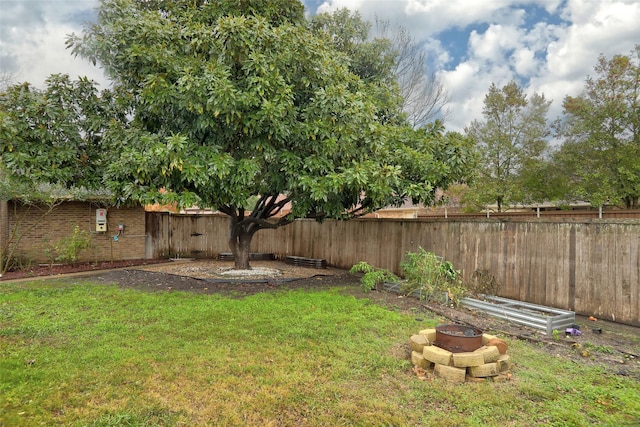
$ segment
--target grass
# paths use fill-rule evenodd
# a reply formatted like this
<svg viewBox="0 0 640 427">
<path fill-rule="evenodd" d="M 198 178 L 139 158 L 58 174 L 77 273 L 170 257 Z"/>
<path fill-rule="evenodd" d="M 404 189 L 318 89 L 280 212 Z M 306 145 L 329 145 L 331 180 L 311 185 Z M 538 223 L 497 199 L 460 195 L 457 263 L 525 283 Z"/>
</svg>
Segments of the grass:
<svg viewBox="0 0 640 427">
<path fill-rule="evenodd" d="M 327 426 L 417 425 L 428 426 L 554 426 L 637 425 L 640 418 L 640 390 L 636 381 L 556 357 L 532 344 L 510 340 L 510 353 L 515 365 L 513 382 L 452 385 L 439 380 L 421 381 L 412 374 L 410 361 L 404 357 L 403 348 L 409 337 L 419 330 L 436 324 L 435 318 L 417 322 L 415 317 L 341 294 L 338 289 L 327 291 L 294 291 L 256 295 L 241 299 L 179 292 L 149 293 L 87 283 L 42 282 L 0 284 L 0 426 L 66 425 L 77 426 L 234 426 L 238 425 Z"/>
</svg>

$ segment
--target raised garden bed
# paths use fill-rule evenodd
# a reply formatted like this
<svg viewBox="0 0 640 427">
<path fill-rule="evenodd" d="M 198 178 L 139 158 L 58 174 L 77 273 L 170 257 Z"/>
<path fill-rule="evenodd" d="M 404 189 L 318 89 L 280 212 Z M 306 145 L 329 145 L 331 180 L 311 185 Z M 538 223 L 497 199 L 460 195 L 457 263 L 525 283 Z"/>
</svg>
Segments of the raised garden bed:
<svg viewBox="0 0 640 427">
<path fill-rule="evenodd" d="M 285 263 L 301 267 L 323 269 L 327 268 L 327 263 L 325 259 L 316 259 L 297 256 L 286 256 L 284 260 Z"/>
<path fill-rule="evenodd" d="M 461 299 L 461 306 L 473 310 L 484 312 L 492 316 L 541 330 L 548 335 L 552 335 L 554 330 L 559 330 L 563 331 L 575 323 L 575 312 L 566 310 L 508 299 L 494 296 L 483 295 L 481 299 L 477 299 L 465 297 Z"/>
</svg>

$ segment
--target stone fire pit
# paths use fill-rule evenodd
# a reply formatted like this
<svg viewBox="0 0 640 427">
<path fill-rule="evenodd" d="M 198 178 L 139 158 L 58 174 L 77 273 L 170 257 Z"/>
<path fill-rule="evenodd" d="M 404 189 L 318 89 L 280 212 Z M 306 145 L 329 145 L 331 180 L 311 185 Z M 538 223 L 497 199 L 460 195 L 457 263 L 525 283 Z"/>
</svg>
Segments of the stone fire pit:
<svg viewBox="0 0 640 427">
<path fill-rule="evenodd" d="M 416 372 L 419 376 L 431 372 L 436 376 L 455 383 L 489 381 L 501 381 L 511 379 L 512 364 L 507 353 L 508 346 L 505 341 L 492 335 L 482 333 L 479 329 L 460 325 L 442 325 L 435 328 L 423 330 L 409 339 L 412 352 L 411 358 Z"/>
<path fill-rule="evenodd" d="M 482 337 L 483 333 L 480 329 L 459 325 L 452 324 L 454 325 L 442 325 L 435 328 L 436 334 L 435 345 L 441 348 L 449 351 L 453 353 L 468 352 L 474 351 L 482 346 Z"/>
</svg>

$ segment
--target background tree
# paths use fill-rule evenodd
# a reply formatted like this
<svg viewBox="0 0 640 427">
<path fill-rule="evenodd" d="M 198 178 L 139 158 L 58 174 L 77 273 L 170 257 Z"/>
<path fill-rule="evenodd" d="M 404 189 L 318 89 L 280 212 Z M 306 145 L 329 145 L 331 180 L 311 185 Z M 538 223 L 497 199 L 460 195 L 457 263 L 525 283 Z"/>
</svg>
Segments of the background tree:
<svg viewBox="0 0 640 427">
<path fill-rule="evenodd" d="M 516 83 L 512 81 L 500 89 L 494 83 L 490 87 L 484 101 L 483 115 L 486 121 L 480 122 L 475 120 L 465 129 L 467 134 L 476 144 L 479 160 L 477 176 L 472 187 L 465 193 L 466 202 L 481 207 L 495 202 L 499 211 L 513 203 L 533 201 L 531 195 L 545 188 L 533 179 L 544 166 L 544 158 L 548 145 L 546 138 L 550 133 L 546 117 L 550 103 L 542 94 L 534 94 L 529 100 Z M 543 198 L 534 201 L 544 200 L 544 194 L 538 194 L 537 198 Z"/>
<path fill-rule="evenodd" d="M 406 114 L 402 112 L 403 98 L 394 72 L 397 55 L 393 48 L 391 40 L 384 38 L 370 38 L 371 23 L 363 20 L 358 12 L 353 12 L 346 8 L 342 8 L 332 13 L 324 13 L 312 16 L 308 24 L 313 33 L 324 39 L 327 44 L 338 52 L 344 55 L 349 71 L 359 77 L 363 83 L 367 85 L 367 92 L 376 98 L 379 110 L 378 115 L 382 122 L 389 123 L 406 123 Z"/>
<path fill-rule="evenodd" d="M 43 220 L 58 205 L 71 196 L 76 200 L 110 196 L 104 188 L 102 179 L 105 165 L 109 164 L 109 148 L 102 145 L 102 134 L 109 121 L 122 117 L 110 91 L 98 92 L 95 83 L 85 78 L 73 81 L 66 75 L 52 75 L 46 80 L 46 89 L 40 90 L 27 83 L 7 87 L 0 95 L 0 201 L 14 200 L 27 206 L 26 215 Z M 13 228 L 0 237 L 0 275 L 13 263 L 13 249 L 30 230 L 24 228 L 22 219 L 14 215 Z M 5 202 L 1 208 L 8 208 Z"/>
<path fill-rule="evenodd" d="M 404 26 L 392 26 L 388 20 L 376 19 L 375 32 L 378 38 L 389 39 L 395 56 L 394 65 L 392 70 L 401 91 L 403 103 L 401 108 L 405 113 L 410 124 L 414 127 L 421 127 L 434 120 L 438 119 L 444 122 L 450 117 L 451 112 L 447 107 L 450 100 L 450 95 L 446 87 L 436 74 L 428 69 L 426 52 L 421 44 L 420 45 Z"/>
<path fill-rule="evenodd" d="M 638 208 L 640 193 L 640 45 L 636 45 L 635 50 L 629 55 L 616 55 L 610 59 L 600 56 L 595 69 L 597 76 L 586 78 L 584 94 L 576 97 L 567 96 L 563 103 L 565 116 L 561 128 L 561 134 L 565 139 L 560 151 L 555 155 L 555 162 L 567 178 L 569 196 L 590 201 L 592 205 L 597 206 L 606 203 L 621 204 L 629 208 Z"/>
<path fill-rule="evenodd" d="M 397 86 L 400 95 L 399 99 L 387 98 L 386 103 L 399 103 L 399 107 L 404 113 L 404 117 L 412 127 L 421 127 L 436 119 L 445 120 L 450 115 L 446 107 L 450 97 L 445 87 L 435 74 L 428 72 L 425 52 L 421 45 L 409 34 L 408 30 L 401 26 L 392 27 L 388 21 L 377 19 L 374 26 L 369 22 L 363 20 L 359 13 L 343 8 L 331 13 L 319 14 L 311 18 L 310 25 L 314 32 L 324 35 L 337 50 L 346 54 L 349 60 L 350 70 L 366 81 L 375 81 L 383 84 Z"/>
<path fill-rule="evenodd" d="M 130 200 L 215 208 L 231 216 L 229 245 L 236 258 L 236 268 L 247 268 L 250 241 L 257 230 L 279 227 L 298 217 L 327 218 L 347 218 L 410 199 L 429 203 L 437 186 L 444 187 L 463 172 L 465 141 L 436 126 L 418 132 L 379 116 L 384 109 L 370 85 L 349 71 L 347 59 L 307 29 L 301 5 L 295 1 L 250 1 L 184 2 L 148 2 L 103 0 L 96 24 L 86 28 L 82 38 L 73 36 L 67 41 L 75 53 L 100 63 L 121 93 L 128 93 L 130 120 L 114 122 L 104 137 L 120 156 L 109 166 L 107 178 L 114 193 Z M 441 153 L 450 148 L 461 155 L 453 162 Z M 291 211 L 286 217 L 271 219 L 290 203 Z M 250 213 L 244 210 L 248 200 L 258 197 Z"/>
<path fill-rule="evenodd" d="M 2 71 L 4 72 L 0 72 L 0 91 L 2 91 L 14 84 L 15 84 L 16 80 L 16 74 Z"/>
</svg>

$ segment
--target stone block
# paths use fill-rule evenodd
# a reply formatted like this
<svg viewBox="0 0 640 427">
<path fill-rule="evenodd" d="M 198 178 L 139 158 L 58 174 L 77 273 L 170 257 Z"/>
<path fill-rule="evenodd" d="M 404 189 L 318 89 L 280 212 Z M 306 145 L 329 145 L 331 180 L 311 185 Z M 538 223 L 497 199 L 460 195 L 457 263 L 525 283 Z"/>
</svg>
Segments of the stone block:
<svg viewBox="0 0 640 427">
<path fill-rule="evenodd" d="M 490 363 L 495 362 L 500 358 L 500 353 L 497 347 L 493 346 L 487 346 L 485 345 L 474 351 L 474 352 L 482 354 L 484 359 L 484 363 Z"/>
<path fill-rule="evenodd" d="M 486 345 L 491 339 L 495 339 L 498 337 L 488 334 L 483 334 L 482 337 L 482 345 Z"/>
<path fill-rule="evenodd" d="M 420 352 L 421 353 L 422 352 L 424 347 L 430 345 L 430 343 L 426 337 L 421 334 L 411 335 L 409 342 L 412 351 Z"/>
<path fill-rule="evenodd" d="M 479 366 L 485 363 L 483 354 L 479 353 L 471 352 L 465 352 L 461 353 L 453 353 L 453 366 L 458 367 L 468 367 Z"/>
<path fill-rule="evenodd" d="M 508 345 L 505 341 L 499 338 L 492 338 L 484 345 L 490 346 L 494 346 L 498 348 L 500 354 L 503 355 L 507 353 Z"/>
<path fill-rule="evenodd" d="M 446 379 L 448 382 L 457 383 L 464 383 L 466 375 L 466 369 L 449 366 L 438 364 L 436 364 L 434 368 L 434 374 L 438 377 Z"/>
<path fill-rule="evenodd" d="M 511 369 L 512 369 L 513 364 L 510 360 L 510 356 L 505 354 L 499 356 L 499 358 L 496 362 L 498 367 L 499 372 L 505 372 Z"/>
<path fill-rule="evenodd" d="M 416 351 L 412 351 L 411 358 L 412 364 L 415 366 L 425 369 L 429 369 L 433 367 L 433 363 L 425 359 L 422 353 Z"/>
<path fill-rule="evenodd" d="M 428 361 L 446 366 L 451 365 L 452 359 L 452 354 L 451 352 L 436 346 L 425 346 L 423 349 L 423 355 Z"/>
<path fill-rule="evenodd" d="M 425 336 L 427 340 L 431 343 L 434 343 L 436 340 L 436 332 L 435 328 L 428 328 L 430 329 L 426 329 L 419 331 L 419 334 Z"/>
<path fill-rule="evenodd" d="M 475 377 L 488 377 L 497 376 L 499 373 L 497 363 L 487 363 L 479 366 L 467 368 L 469 375 Z"/>
</svg>

